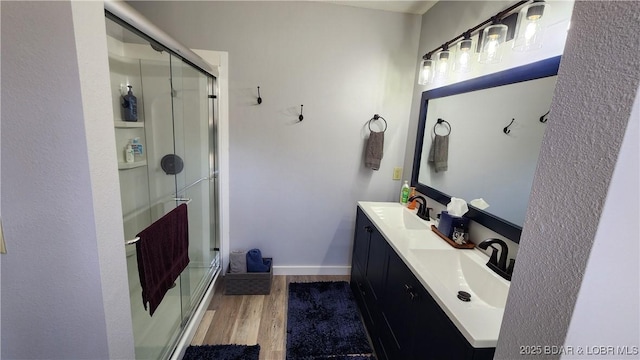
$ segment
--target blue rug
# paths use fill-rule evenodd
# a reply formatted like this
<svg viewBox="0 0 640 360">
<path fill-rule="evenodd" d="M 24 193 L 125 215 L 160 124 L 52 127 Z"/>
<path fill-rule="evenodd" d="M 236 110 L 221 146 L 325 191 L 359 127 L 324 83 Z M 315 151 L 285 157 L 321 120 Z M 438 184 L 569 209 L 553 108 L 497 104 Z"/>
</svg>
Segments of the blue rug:
<svg viewBox="0 0 640 360">
<path fill-rule="evenodd" d="M 287 321 L 287 339 L 286 360 L 357 359 L 376 359 L 371 356 L 373 352 L 370 344 L 353 295 L 347 282 L 313 282 L 309 283 L 289 283 L 289 290 Z"/>
<path fill-rule="evenodd" d="M 205 345 L 201 346 L 190 346 L 188 347 L 182 360 L 259 360 L 259 356 L 260 346 L 258 345 L 249 346 L 245 345 Z"/>
</svg>

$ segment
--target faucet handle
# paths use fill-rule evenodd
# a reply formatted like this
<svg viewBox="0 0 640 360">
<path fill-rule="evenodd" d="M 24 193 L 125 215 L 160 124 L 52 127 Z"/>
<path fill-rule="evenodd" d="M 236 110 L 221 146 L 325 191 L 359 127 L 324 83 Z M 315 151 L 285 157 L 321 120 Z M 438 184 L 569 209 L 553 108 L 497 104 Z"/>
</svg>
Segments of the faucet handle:
<svg viewBox="0 0 640 360">
<path fill-rule="evenodd" d="M 508 275 L 512 275 L 514 268 L 515 262 L 515 258 L 514 260 L 513 258 L 509 260 L 509 264 L 506 270 L 506 272 Z"/>
<path fill-rule="evenodd" d="M 492 249 L 492 252 L 490 256 L 489 263 L 491 263 L 495 265 L 498 265 L 498 257 L 497 255 L 499 250 L 492 245 L 488 246 Z"/>
</svg>

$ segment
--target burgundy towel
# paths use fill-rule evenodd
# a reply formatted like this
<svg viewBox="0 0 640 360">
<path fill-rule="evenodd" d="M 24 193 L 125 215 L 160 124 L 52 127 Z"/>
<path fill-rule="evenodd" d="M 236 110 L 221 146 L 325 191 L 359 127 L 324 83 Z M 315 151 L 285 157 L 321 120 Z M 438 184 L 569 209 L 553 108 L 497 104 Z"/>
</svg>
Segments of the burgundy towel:
<svg viewBox="0 0 640 360">
<path fill-rule="evenodd" d="M 170 288 L 189 262 L 188 251 L 188 229 L 187 204 L 181 204 L 145 229 L 137 235 L 141 238 L 136 244 L 138 268 L 140 281 L 142 288 L 142 299 L 146 310 L 149 302 L 150 315 L 152 315 L 161 302 L 166 293 Z"/>
</svg>

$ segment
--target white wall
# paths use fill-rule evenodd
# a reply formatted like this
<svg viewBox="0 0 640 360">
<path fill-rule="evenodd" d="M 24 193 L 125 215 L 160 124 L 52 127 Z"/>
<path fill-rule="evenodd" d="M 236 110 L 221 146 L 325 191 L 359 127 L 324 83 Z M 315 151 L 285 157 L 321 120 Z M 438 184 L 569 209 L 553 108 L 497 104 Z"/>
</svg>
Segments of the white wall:
<svg viewBox="0 0 640 360">
<path fill-rule="evenodd" d="M 3 223 L 10 251 L 2 260 L 2 358 L 18 359 L 47 358 L 53 359 L 88 358 L 133 358 L 133 352 L 123 238 L 120 216 L 117 181 L 114 137 L 104 137 L 105 132 L 112 133 L 110 106 L 104 100 L 108 93 L 108 76 L 102 2 L 2 2 L 2 186 L 1 190 Z"/>
<path fill-rule="evenodd" d="M 629 282 L 638 285 L 637 254 L 618 258 L 607 258 L 599 244 L 603 236 L 612 241 L 630 241 L 617 238 L 614 233 L 596 234 L 598 229 L 605 231 L 616 224 L 609 211 L 602 212 L 610 181 L 638 87 L 640 76 L 640 65 L 637 53 L 640 36 L 637 31 L 640 4 L 636 2 L 579 2 L 575 3 L 570 31 L 561 65 L 547 130 L 544 137 L 519 251 L 496 353 L 496 359 L 531 358 L 519 352 L 522 345 L 559 346 L 565 344 L 565 339 L 581 284 L 587 285 L 581 303 L 597 305 L 598 319 L 606 319 L 606 326 L 593 325 L 584 330 L 604 342 L 612 339 L 602 335 L 619 324 L 618 331 L 638 334 L 638 318 L 629 313 L 616 301 L 612 303 L 593 296 L 593 287 L 602 283 L 593 272 L 604 265 L 627 270 L 626 278 L 621 282 L 610 276 L 605 277 L 606 286 L 595 291 L 617 293 L 616 287 Z M 616 216 L 625 212 L 637 213 L 637 181 L 632 191 L 625 187 L 625 182 L 614 182 L 609 190 L 612 197 L 624 190 L 625 203 L 615 208 Z M 626 226 L 637 245 L 637 216 Z M 584 305 L 577 304 L 576 327 L 586 315 Z M 574 329 L 574 333 L 567 341 L 594 339 Z M 594 262 L 588 277 L 583 277 L 590 253 Z M 638 159 L 628 159 L 624 153 L 618 166 L 625 166 Z M 574 344 L 572 345 L 627 345 L 623 343 Z M 636 142 L 638 132 L 628 135 Z M 558 358 L 558 355 L 543 356 L 539 358 Z M 618 321 L 623 315 L 628 321 Z M 616 19 L 613 25 L 609 19 Z"/>
<path fill-rule="evenodd" d="M 312 2 L 172 2 L 131 2 L 144 16 L 190 48 L 229 51 L 230 89 L 230 226 L 231 250 L 261 248 L 265 256 L 273 256 L 279 272 L 348 272 L 357 200 L 396 201 L 401 183 L 391 180 L 393 167 L 402 166 L 413 84 L 420 16 Z M 362 166 L 366 122 L 376 113 L 384 116 L 390 125 L 385 135 L 385 154 L 380 171 L 375 172 Z M 304 122 L 298 123 L 300 104 L 304 104 Z M 257 85 L 265 102 L 256 105 Z"/>
</svg>

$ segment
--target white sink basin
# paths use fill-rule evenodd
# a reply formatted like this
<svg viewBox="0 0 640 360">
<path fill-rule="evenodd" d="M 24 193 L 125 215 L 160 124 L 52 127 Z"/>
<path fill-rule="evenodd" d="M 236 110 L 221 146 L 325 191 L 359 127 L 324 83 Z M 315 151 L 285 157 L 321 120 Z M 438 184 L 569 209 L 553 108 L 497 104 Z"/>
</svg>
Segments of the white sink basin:
<svg viewBox="0 0 640 360">
<path fill-rule="evenodd" d="M 372 206 L 372 209 L 377 216 L 386 223 L 398 228 L 405 230 L 421 230 L 430 229 L 431 222 L 421 219 L 415 214 L 404 207 L 400 206 Z"/>
<path fill-rule="evenodd" d="M 478 300 L 489 306 L 504 309 L 509 289 L 509 283 L 492 272 L 486 265 L 486 258 L 478 255 L 475 250 L 439 250 L 411 249 L 409 254 L 417 260 L 414 265 L 430 275 L 451 294 L 457 296 L 458 291 L 464 291 L 471 294 L 470 304 L 480 305 Z"/>
</svg>

